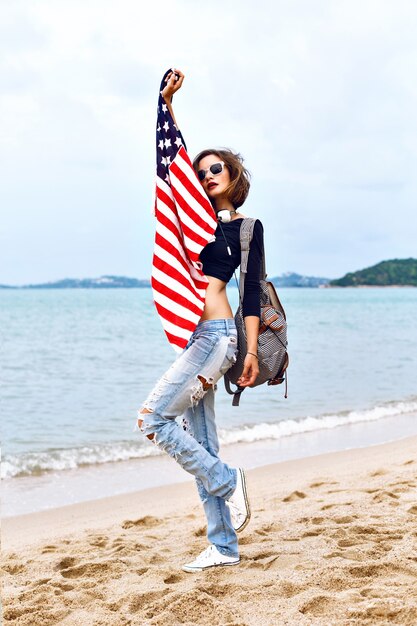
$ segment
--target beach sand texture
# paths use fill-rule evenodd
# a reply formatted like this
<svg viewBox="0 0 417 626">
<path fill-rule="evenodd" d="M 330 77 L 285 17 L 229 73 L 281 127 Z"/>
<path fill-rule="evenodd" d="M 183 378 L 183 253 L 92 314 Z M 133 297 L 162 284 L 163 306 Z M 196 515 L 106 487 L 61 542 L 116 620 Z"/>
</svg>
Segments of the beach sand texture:
<svg viewBox="0 0 417 626">
<path fill-rule="evenodd" d="M 247 472 L 253 513 L 251 522 L 241 536 L 241 564 L 235 567 L 219 568 L 197 574 L 181 572 L 181 565 L 206 547 L 204 516 L 194 485 L 190 482 L 4 520 L 3 529 L 3 615 L 4 623 L 24 626 L 187 625 L 253 626 L 379 624 L 417 625 L 417 436 L 385 444 L 278 463 Z"/>
</svg>

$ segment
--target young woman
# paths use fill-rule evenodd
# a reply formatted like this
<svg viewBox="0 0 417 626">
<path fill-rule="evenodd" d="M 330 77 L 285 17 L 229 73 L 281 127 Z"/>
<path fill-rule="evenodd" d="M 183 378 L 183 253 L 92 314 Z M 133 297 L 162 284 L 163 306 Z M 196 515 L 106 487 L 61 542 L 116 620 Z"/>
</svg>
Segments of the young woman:
<svg viewBox="0 0 417 626">
<path fill-rule="evenodd" d="M 215 241 L 205 246 L 200 255 L 203 271 L 209 282 L 207 289 L 203 314 L 186 347 L 156 385 L 138 413 L 138 426 L 146 436 L 178 462 L 185 470 L 194 475 L 207 518 L 207 535 L 210 545 L 191 562 L 184 565 L 183 569 L 188 572 L 197 572 L 216 566 L 230 566 L 240 563 L 237 533 L 245 528 L 250 518 L 250 508 L 246 488 L 245 474 L 241 468 L 231 468 L 219 458 L 219 445 L 215 420 L 214 403 L 216 384 L 236 360 L 237 348 L 237 334 L 233 314 L 226 293 L 226 286 L 241 261 L 240 226 L 244 216 L 238 211 L 248 195 L 250 185 L 248 172 L 240 155 L 226 149 L 202 151 L 195 159 L 193 165 L 200 181 L 217 214 L 222 210 L 223 223 L 216 228 Z M 259 372 L 257 356 L 257 343 L 260 315 L 260 277 L 263 246 L 263 226 L 257 219 L 250 249 L 243 306 L 248 350 L 239 384 L 244 387 L 253 384 Z M 161 93 L 175 122 L 171 102 L 173 94 L 181 88 L 185 76 L 176 70 L 167 76 L 167 84 Z M 183 427 L 174 418 L 183 414 Z"/>
</svg>

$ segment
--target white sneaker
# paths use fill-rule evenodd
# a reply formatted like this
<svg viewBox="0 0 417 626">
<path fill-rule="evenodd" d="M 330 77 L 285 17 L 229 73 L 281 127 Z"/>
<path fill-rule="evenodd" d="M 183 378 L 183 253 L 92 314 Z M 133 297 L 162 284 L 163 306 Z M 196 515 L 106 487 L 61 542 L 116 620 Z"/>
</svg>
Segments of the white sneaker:
<svg viewBox="0 0 417 626">
<path fill-rule="evenodd" d="M 241 532 L 248 524 L 250 520 L 251 514 L 250 506 L 247 492 L 245 474 L 243 468 L 237 468 L 237 481 L 236 488 L 230 499 L 226 500 L 226 505 L 228 505 L 230 510 L 232 526 L 236 532 Z"/>
<path fill-rule="evenodd" d="M 210 545 L 193 561 L 182 566 L 182 569 L 187 572 L 199 572 L 212 567 L 221 566 L 230 566 L 239 564 L 241 558 L 222 555 L 214 545 Z"/>
</svg>

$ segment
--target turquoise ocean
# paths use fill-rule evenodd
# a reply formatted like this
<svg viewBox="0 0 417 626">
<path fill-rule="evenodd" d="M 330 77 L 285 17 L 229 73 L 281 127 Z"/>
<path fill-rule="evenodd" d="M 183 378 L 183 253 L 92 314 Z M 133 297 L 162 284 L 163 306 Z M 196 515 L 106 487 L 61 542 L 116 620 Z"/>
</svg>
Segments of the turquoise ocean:
<svg viewBox="0 0 417 626">
<path fill-rule="evenodd" d="M 150 389 L 177 356 L 166 340 L 152 300 L 151 289 L 78 289 L 0 290 L 3 515 L 12 515 L 130 491 L 182 478 L 172 460 L 163 458 L 153 444 L 135 430 L 136 413 Z M 234 407 L 220 380 L 216 396 L 218 426 L 224 455 L 253 466 L 338 449 L 375 444 L 417 433 L 417 288 L 331 289 L 286 289 L 278 291 L 287 314 L 290 362 L 287 400 L 282 386 L 246 389 L 239 408 Z M 229 288 L 229 298 L 234 308 L 237 303 L 237 289 Z"/>
</svg>

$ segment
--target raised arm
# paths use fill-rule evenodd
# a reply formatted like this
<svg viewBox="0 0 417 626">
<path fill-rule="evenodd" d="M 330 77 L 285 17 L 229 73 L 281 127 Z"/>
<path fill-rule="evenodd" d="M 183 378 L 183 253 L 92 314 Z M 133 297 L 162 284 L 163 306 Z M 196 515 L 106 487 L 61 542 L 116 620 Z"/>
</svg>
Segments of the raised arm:
<svg viewBox="0 0 417 626">
<path fill-rule="evenodd" d="M 160 92 L 166 104 L 171 115 L 178 130 L 179 128 L 176 120 L 174 114 L 172 106 L 172 97 L 181 87 L 185 78 L 183 73 L 179 70 L 173 68 L 173 71 L 168 74 L 165 80 L 167 86 Z"/>
</svg>

